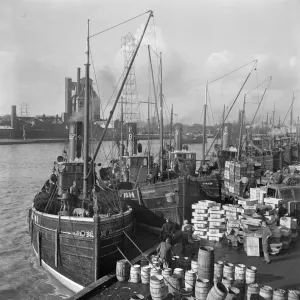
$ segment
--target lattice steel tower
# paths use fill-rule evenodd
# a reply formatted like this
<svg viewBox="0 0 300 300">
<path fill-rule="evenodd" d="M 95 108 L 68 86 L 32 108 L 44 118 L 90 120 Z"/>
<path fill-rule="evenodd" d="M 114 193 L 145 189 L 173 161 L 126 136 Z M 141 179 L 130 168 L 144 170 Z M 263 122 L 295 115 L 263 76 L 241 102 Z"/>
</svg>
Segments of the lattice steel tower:
<svg viewBox="0 0 300 300">
<path fill-rule="evenodd" d="M 138 122 L 140 119 L 140 104 L 138 99 L 138 95 L 136 81 L 135 73 L 134 64 L 133 64 L 129 74 L 122 92 L 123 102 L 123 113 L 124 123 L 133 122 Z M 137 41 L 130 32 L 126 36 L 121 39 L 122 43 L 122 48 L 124 55 L 124 66 L 125 70 L 124 75 L 126 72 L 129 64 L 137 45 Z"/>
</svg>

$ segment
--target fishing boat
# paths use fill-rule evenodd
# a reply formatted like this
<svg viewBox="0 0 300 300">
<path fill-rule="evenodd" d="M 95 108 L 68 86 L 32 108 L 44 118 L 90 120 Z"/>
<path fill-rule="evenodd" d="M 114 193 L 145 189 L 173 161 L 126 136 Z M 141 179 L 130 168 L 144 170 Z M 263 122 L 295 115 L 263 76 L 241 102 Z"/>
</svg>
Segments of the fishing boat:
<svg viewBox="0 0 300 300">
<path fill-rule="evenodd" d="M 178 226 L 183 224 L 184 219 L 192 219 L 192 204 L 196 203 L 200 200 L 211 199 L 220 199 L 221 193 L 221 181 L 218 173 L 212 173 L 207 176 L 199 177 L 196 170 L 196 164 L 197 162 L 196 153 L 183 146 L 184 140 L 182 137 L 182 126 L 178 125 L 175 130 L 174 139 L 174 147 L 171 147 L 171 140 L 169 147 L 164 147 L 163 120 L 163 104 L 162 81 L 160 81 L 160 116 L 159 114 L 160 142 L 159 160 L 158 164 L 154 164 L 154 159 L 149 150 L 150 146 L 148 141 L 148 150 L 146 154 L 143 154 L 141 144 L 138 143 L 137 128 L 136 123 L 128 123 L 125 132 L 126 137 L 125 144 L 120 153 L 119 167 L 121 171 L 121 181 L 119 187 L 121 199 L 132 207 L 136 221 L 154 227 L 161 227 L 167 217 Z M 170 128 L 172 129 L 172 112 L 171 115 L 171 124 Z M 123 138 L 119 144 L 123 145 Z M 160 66 L 162 66 L 161 59 L 160 55 Z M 162 75 L 162 67 L 160 71 Z M 123 122 L 121 119 L 121 127 Z"/>
<path fill-rule="evenodd" d="M 126 80 L 134 61 L 148 25 L 153 13 L 149 10 L 149 16 L 133 56 L 128 64 L 126 73 L 93 157 L 89 157 L 89 121 L 90 79 L 89 75 L 90 37 L 88 28 L 87 45 L 87 62 L 85 66 L 86 73 L 84 80 L 80 79 L 80 68 L 77 73 L 76 93 L 71 97 L 72 88 L 68 84 L 69 80 L 66 80 L 66 101 L 70 104 L 69 133 L 69 150 L 58 156 L 53 168 L 51 175 L 35 198 L 29 211 L 29 230 L 31 238 L 31 244 L 34 252 L 38 259 L 38 265 L 42 266 L 47 270 L 63 284 L 72 291 L 76 292 L 114 270 L 116 260 L 120 259 L 122 253 L 127 255 L 128 251 L 126 236 L 132 236 L 132 208 L 123 206 L 120 200 L 118 192 L 113 184 L 108 187 L 104 187 L 96 181 L 95 166 L 95 160 L 101 146 Z M 84 121 L 79 117 L 84 115 Z"/>
</svg>

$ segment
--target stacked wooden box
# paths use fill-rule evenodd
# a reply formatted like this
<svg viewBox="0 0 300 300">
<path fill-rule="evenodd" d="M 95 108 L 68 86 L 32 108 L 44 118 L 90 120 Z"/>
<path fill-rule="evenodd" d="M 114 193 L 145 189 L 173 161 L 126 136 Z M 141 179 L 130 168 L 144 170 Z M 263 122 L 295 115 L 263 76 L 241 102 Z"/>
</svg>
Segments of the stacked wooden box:
<svg viewBox="0 0 300 300">
<path fill-rule="evenodd" d="M 261 201 L 260 200 L 260 192 L 261 192 L 260 188 L 250 188 L 250 199 L 255 200 Z"/>
<path fill-rule="evenodd" d="M 214 241 L 220 241 L 220 240 L 223 236 L 226 229 L 224 213 L 224 209 L 223 211 L 220 203 L 215 203 L 215 205 L 211 206 L 208 210 L 209 217 L 208 218 L 209 224 L 208 233 L 207 231 L 208 238 L 209 240 Z"/>
<path fill-rule="evenodd" d="M 284 249 L 288 249 L 290 245 L 292 236 L 292 227 L 293 219 L 290 217 L 282 217 L 280 220 L 280 226 L 282 226 L 282 239 L 283 247 Z"/>
<path fill-rule="evenodd" d="M 270 229 L 272 233 L 272 235 L 269 239 L 269 243 L 271 250 L 271 254 L 279 254 L 283 246 L 282 241 L 282 227 L 280 226 L 269 226 Z"/>
<path fill-rule="evenodd" d="M 192 210 L 192 215 L 193 217 L 191 221 L 193 224 L 195 230 L 193 234 L 193 238 L 196 239 L 207 239 L 208 237 L 207 233 L 209 225 L 209 220 L 208 222 L 209 216 L 208 209 L 213 206 L 216 205 L 216 202 L 208 200 L 202 200 L 197 203 L 192 205 L 193 212 Z"/>
<path fill-rule="evenodd" d="M 240 227 L 240 222 L 239 218 L 242 212 L 242 211 L 238 206 L 234 205 L 223 205 L 223 208 L 225 212 L 226 225 L 226 229 L 227 239 L 231 241 L 232 246 L 237 246 L 238 238 Z"/>
</svg>

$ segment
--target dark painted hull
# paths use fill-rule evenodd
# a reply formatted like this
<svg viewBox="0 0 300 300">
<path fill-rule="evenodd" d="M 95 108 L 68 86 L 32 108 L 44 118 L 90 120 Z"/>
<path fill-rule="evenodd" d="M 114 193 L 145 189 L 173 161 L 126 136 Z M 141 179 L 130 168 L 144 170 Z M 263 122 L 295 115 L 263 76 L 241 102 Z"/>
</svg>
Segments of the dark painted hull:
<svg viewBox="0 0 300 300">
<path fill-rule="evenodd" d="M 95 281 L 95 249 L 99 248 L 98 253 L 99 260 L 97 266 L 98 277 L 102 277 L 115 269 L 116 261 L 122 257 L 117 249 L 116 245 L 127 254 L 127 240 L 123 234 L 123 230 L 131 236 L 132 226 L 132 214 L 130 210 L 122 215 L 116 215 L 110 218 L 106 217 L 100 218 L 100 230 L 98 235 L 98 239 L 95 239 L 95 226 L 93 218 L 60 217 L 39 212 L 33 208 L 29 220 L 31 238 L 32 246 L 38 258 L 39 264 L 44 266 L 61 282 L 70 289 L 76 292 Z M 99 245 L 96 246 L 97 240 Z"/>
<path fill-rule="evenodd" d="M 215 197 L 210 197 L 201 187 L 204 181 L 203 178 L 201 184 L 198 178 L 187 179 L 181 178 L 174 179 L 143 186 L 139 189 L 125 190 L 120 190 L 120 194 L 123 201 L 124 201 L 133 208 L 134 216 L 138 222 L 155 227 L 161 227 L 167 217 L 171 219 L 171 221 L 178 225 L 182 224 L 184 219 L 190 220 L 192 216 L 192 204 L 196 203 L 200 200 L 212 199 Z M 218 187 L 218 193 L 220 190 Z"/>
</svg>

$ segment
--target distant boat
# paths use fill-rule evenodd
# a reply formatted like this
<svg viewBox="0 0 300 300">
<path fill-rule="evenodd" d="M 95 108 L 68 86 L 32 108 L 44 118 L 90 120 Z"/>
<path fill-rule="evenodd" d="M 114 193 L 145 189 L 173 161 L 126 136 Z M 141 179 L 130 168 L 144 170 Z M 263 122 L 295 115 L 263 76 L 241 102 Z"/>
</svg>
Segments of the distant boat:
<svg viewBox="0 0 300 300">
<path fill-rule="evenodd" d="M 198 135 L 192 134 L 185 134 L 184 136 L 183 134 L 182 140 L 183 144 L 199 144 L 203 143 L 203 135 L 201 134 L 196 134 Z"/>
</svg>

